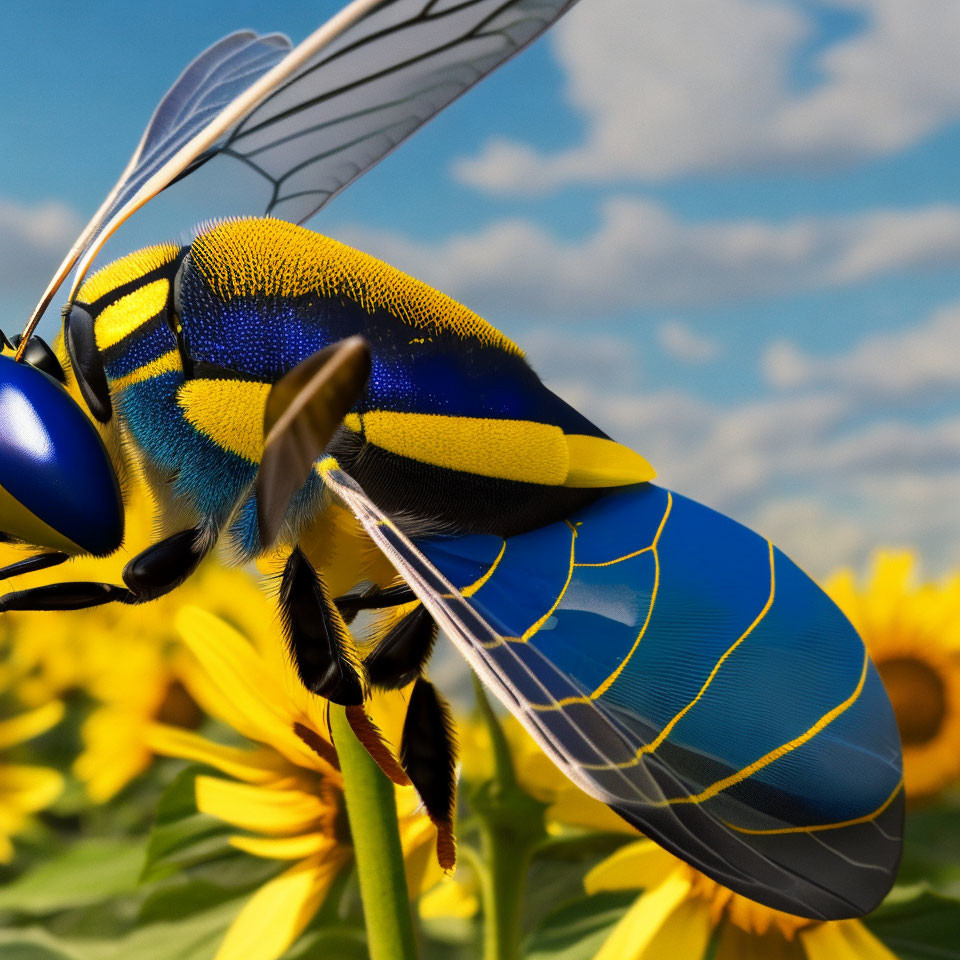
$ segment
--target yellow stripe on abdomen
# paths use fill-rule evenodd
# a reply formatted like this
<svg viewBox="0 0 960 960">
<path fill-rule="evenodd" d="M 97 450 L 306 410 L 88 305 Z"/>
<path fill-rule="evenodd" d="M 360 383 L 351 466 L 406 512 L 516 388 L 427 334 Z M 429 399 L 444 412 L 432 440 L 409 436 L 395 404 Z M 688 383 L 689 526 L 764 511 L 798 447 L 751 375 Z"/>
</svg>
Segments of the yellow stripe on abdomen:
<svg viewBox="0 0 960 960">
<path fill-rule="evenodd" d="M 607 439 L 584 435 L 564 435 L 568 448 L 569 468 L 564 484 L 568 487 L 589 488 L 617 486 L 650 481 L 656 477 L 656 471 L 645 458 L 628 447 Z"/>
<path fill-rule="evenodd" d="M 369 442 L 390 452 L 428 464 L 478 475 L 548 485 L 561 485 L 567 473 L 568 457 L 563 432 L 557 427 L 529 421 L 485 418 L 451 417 L 445 415 L 375 411 L 361 415 L 363 431 Z"/>
<path fill-rule="evenodd" d="M 585 487 L 608 487 L 648 481 L 656 475 L 644 457 L 613 441 L 602 438 L 566 434 L 557 426 L 522 420 L 460 417 L 432 414 L 373 411 L 361 415 L 351 414 L 344 419 L 345 426 L 355 432 L 362 432 L 368 442 L 397 455 L 432 465 L 481 476 L 552 486 Z"/>
</svg>

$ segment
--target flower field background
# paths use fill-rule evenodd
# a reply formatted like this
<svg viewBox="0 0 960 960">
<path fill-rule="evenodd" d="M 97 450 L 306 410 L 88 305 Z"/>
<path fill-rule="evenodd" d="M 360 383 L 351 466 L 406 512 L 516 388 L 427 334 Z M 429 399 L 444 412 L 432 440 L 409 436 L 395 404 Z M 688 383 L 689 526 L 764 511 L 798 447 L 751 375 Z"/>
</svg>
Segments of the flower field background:
<svg viewBox="0 0 960 960">
<path fill-rule="evenodd" d="M 453 702 L 460 750 L 456 872 L 440 869 L 436 831 L 410 787 L 395 786 L 403 861 L 422 960 L 960 960 L 960 203 L 959 4 L 940 0 L 584 0 L 557 27 L 340 196 L 312 226 L 384 259 L 465 303 L 523 345 L 542 379 L 611 435 L 649 457 L 667 484 L 767 534 L 822 583 L 862 634 L 886 684 L 901 728 L 908 804 L 905 851 L 897 885 L 879 910 L 862 920 L 815 924 L 755 906 L 679 863 L 565 780 L 516 725 L 473 690 L 469 670 L 441 637 L 429 675 Z M 369 952 L 356 864 L 326 705 L 302 691 L 285 657 L 275 616 L 276 568 L 232 570 L 211 559 L 174 594 L 143 607 L 109 606 L 81 613 L 0 615 L 0 960 L 363 960 Z M 344 0 L 208 3 L 168 0 L 162 17 L 148 4 L 5 4 L 0 61 L 7 149 L 0 152 L 0 293 L 5 333 L 14 332 L 122 166 L 162 91 L 203 46 L 239 26 L 304 38 Z M 187 183 L 132 221 L 120 252 L 188 234 L 193 225 L 225 211 Z M 4 583 L 12 591 L 63 578 L 118 582 L 124 562 L 152 539 L 153 508 L 141 489 L 130 492 L 126 550 L 107 561 L 80 560 Z M 377 699 L 370 709 L 388 744 L 398 747 L 405 692 Z M 52 343 L 60 317 L 51 308 L 39 332 Z M 24 555 L 0 543 L 2 565 Z"/>
<path fill-rule="evenodd" d="M 75 613 L 6 615 L 2 620 L 0 755 L 0 956 L 20 960 L 255 960 L 366 957 L 366 937 L 337 756 L 331 742 L 326 703 L 302 689 L 286 656 L 274 616 L 271 572 L 228 569 L 213 561 L 168 598 L 142 608 L 110 607 Z M 960 956 L 960 576 L 925 583 L 920 559 L 903 551 L 877 553 L 868 571 L 838 571 L 825 586 L 862 633 L 888 687 L 902 733 L 910 810 L 900 883 L 870 918 L 823 924 L 778 913 L 730 893 L 636 834 L 614 814 L 567 782 L 513 720 L 493 712 L 482 693 L 456 710 L 461 759 L 457 869 L 444 872 L 436 862 L 436 832 L 411 786 L 395 787 L 407 884 L 424 958 L 519 957 L 559 960 L 792 958 L 796 960 L 914 960 Z M 370 713 L 388 743 L 398 745 L 406 700 L 402 691 L 374 699 Z M 151 532 L 151 507 L 142 490 L 133 500 L 131 550 Z M 76 562 L 76 576 L 103 578 L 118 574 L 123 559 Z"/>
</svg>

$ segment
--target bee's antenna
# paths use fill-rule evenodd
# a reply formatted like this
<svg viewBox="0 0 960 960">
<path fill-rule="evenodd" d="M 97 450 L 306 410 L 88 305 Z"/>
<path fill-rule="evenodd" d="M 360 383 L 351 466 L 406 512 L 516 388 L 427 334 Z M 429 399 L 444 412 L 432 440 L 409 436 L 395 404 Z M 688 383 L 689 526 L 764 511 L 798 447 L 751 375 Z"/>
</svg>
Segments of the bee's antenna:
<svg viewBox="0 0 960 960">
<path fill-rule="evenodd" d="M 68 555 L 61 552 L 52 552 L 32 556 L 4 567 L 0 568 L 0 581 L 27 573 L 45 569 L 63 562 L 68 559 Z"/>
</svg>

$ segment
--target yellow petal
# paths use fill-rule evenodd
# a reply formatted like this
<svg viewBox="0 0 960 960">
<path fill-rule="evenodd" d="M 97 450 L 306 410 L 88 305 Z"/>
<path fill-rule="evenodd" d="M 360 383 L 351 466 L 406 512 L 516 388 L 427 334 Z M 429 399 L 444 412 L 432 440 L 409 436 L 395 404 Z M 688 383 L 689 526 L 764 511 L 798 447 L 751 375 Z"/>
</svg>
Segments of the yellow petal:
<svg viewBox="0 0 960 960">
<path fill-rule="evenodd" d="M 109 749 L 109 744 L 99 742 L 92 745 L 78 756 L 73 766 L 74 773 L 84 784 L 87 796 L 95 803 L 105 803 L 118 793 L 149 766 L 153 755 L 140 744 L 130 744 L 126 750 Z"/>
<path fill-rule="evenodd" d="M 0 769 L 0 805 L 23 811 L 31 812 L 40 810 L 52 803 L 59 795 L 63 788 L 64 778 L 58 771 L 48 768 L 5 764 Z"/>
<path fill-rule="evenodd" d="M 388 691 L 374 691 L 365 708 L 373 722 L 378 728 L 389 745 L 397 752 L 402 739 L 402 734 L 412 683 L 402 690 Z"/>
<path fill-rule="evenodd" d="M 214 960 L 275 960 L 293 943 L 320 907 L 336 874 L 350 857 L 344 850 L 335 851 L 302 861 L 261 887 L 246 904 L 231 926 Z"/>
<path fill-rule="evenodd" d="M 691 880 L 679 869 L 659 886 L 640 896 L 621 919 L 593 960 L 642 960 L 644 953 L 668 918 L 684 900 L 690 890 Z"/>
<path fill-rule="evenodd" d="M 206 776 L 198 776 L 195 787 L 197 806 L 199 810 L 240 828 L 273 836 L 300 834 L 315 831 L 317 826 L 330 816 L 332 810 L 318 796 L 296 789 L 279 789 L 233 782 Z"/>
<path fill-rule="evenodd" d="M 643 960 L 699 960 L 703 957 L 709 942 L 712 926 L 709 908 L 706 902 L 698 898 L 682 902 L 673 912 L 668 915 L 641 955 Z"/>
<path fill-rule="evenodd" d="M 0 749 L 5 749 L 28 740 L 45 732 L 58 723 L 64 714 L 64 704 L 60 701 L 54 700 L 34 710 L 13 717 L 0 723 Z"/>
<path fill-rule="evenodd" d="M 96 803 L 105 803 L 149 766 L 153 757 L 145 742 L 144 733 L 148 720 L 142 713 L 123 707 L 103 706 L 92 712 L 85 721 L 81 731 L 85 749 L 76 759 L 73 768 L 75 775 L 84 782 L 88 797 Z"/>
<path fill-rule="evenodd" d="M 303 766 L 317 766 L 320 761 L 293 732 L 293 725 L 299 718 L 294 712 L 292 699 L 251 644 L 220 619 L 199 608 L 186 606 L 177 614 L 176 625 L 185 642 L 200 664 L 203 671 L 183 676 L 190 693 L 211 713 L 244 735 L 275 748 L 293 762 Z"/>
<path fill-rule="evenodd" d="M 912 591 L 914 580 L 914 572 L 917 565 L 914 553 L 908 550 L 880 550 L 873 556 L 873 574 L 867 590 L 870 618 L 873 623 L 887 627 L 898 620 L 898 608 L 903 605 L 904 597 Z"/>
<path fill-rule="evenodd" d="M 0 863 L 6 864 L 12 861 L 14 854 L 14 848 L 9 838 L 4 832 L 0 831 Z"/>
<path fill-rule="evenodd" d="M 274 751 L 262 749 L 254 750 L 232 747 L 216 743 L 187 730 L 160 724 L 152 724 L 147 728 L 145 740 L 148 746 L 156 753 L 206 764 L 215 768 L 226 774 L 249 783 L 265 783 L 291 771 L 290 765 Z"/>
<path fill-rule="evenodd" d="M 328 834 L 318 832 L 291 837 L 267 837 L 231 836 L 230 843 L 235 847 L 256 856 L 268 859 L 291 860 L 300 860 L 332 849 L 335 843 Z"/>
<path fill-rule="evenodd" d="M 571 784 L 565 784 L 549 807 L 547 813 L 548 820 L 571 825 L 584 827 L 588 829 L 636 835 L 636 829 L 626 822 L 609 807 L 601 801 L 591 797 Z"/>
<path fill-rule="evenodd" d="M 603 891 L 650 888 L 659 884 L 678 867 L 678 860 L 651 840 L 641 840 L 623 847 L 591 869 L 583 881 L 588 895 Z"/>
<path fill-rule="evenodd" d="M 418 906 L 420 916 L 424 918 L 439 918 L 448 917 L 470 919 L 478 913 L 479 903 L 476 893 L 460 882 L 454 879 L 445 879 L 420 898 Z"/>
<path fill-rule="evenodd" d="M 808 960 L 897 960 L 896 956 L 861 923 L 857 919 L 817 924 L 801 931 L 800 937 Z"/>
<path fill-rule="evenodd" d="M 443 879 L 444 873 L 437 861 L 436 850 L 436 828 L 425 814 L 421 813 L 401 820 L 400 831 L 407 887 L 411 900 L 416 900 L 420 895 L 433 887 Z M 397 788 L 398 795 L 412 788 Z"/>
</svg>

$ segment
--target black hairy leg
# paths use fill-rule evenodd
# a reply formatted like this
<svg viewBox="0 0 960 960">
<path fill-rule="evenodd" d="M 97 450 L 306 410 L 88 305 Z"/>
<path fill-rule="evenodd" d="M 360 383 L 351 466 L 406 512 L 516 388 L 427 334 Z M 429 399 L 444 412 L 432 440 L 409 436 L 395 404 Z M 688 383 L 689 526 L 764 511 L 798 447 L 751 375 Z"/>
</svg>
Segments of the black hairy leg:
<svg viewBox="0 0 960 960">
<path fill-rule="evenodd" d="M 357 613 L 363 610 L 378 610 L 409 603 L 418 599 L 415 593 L 404 582 L 385 588 L 381 588 L 374 585 L 365 590 L 344 595 L 336 598 L 335 602 L 345 620 L 349 623 L 356 617 Z"/>
<path fill-rule="evenodd" d="M 362 704 L 366 693 L 366 684 L 362 666 L 355 642 L 319 574 L 311 565 L 299 547 L 295 547 L 287 560 L 282 577 L 279 601 L 281 621 L 288 646 L 301 680 L 309 690 L 335 703 L 350 706 Z"/>
<path fill-rule="evenodd" d="M 184 582 L 196 569 L 208 550 L 209 546 L 200 546 L 203 541 L 200 528 L 192 528 L 172 535 L 134 556 L 126 565 L 122 574 L 124 582 L 140 603 L 151 600 L 170 592 Z"/>
<path fill-rule="evenodd" d="M 452 717 L 446 702 L 429 681 L 420 675 L 415 682 L 410 699 L 403 729 L 400 759 L 403 767 L 417 791 L 437 831 L 437 854 L 440 865 L 444 870 L 452 870 L 456 861 L 456 850 L 453 829 L 453 821 L 456 798 L 456 776 L 457 748 Z"/>
<path fill-rule="evenodd" d="M 0 597 L 0 612 L 19 610 L 42 611 L 83 609 L 114 602 L 137 604 L 151 601 L 175 589 L 193 573 L 208 549 L 199 545 L 204 539 L 200 528 L 192 528 L 174 534 L 152 545 L 133 557 L 123 569 L 123 579 L 126 586 L 92 581 L 70 581 L 45 585 L 12 592 Z M 62 562 L 61 555 L 43 555 L 59 559 L 15 571 L 7 568 L 9 576 Z"/>
<path fill-rule="evenodd" d="M 437 635 L 437 626 L 431 615 L 422 605 L 418 605 L 415 609 L 392 625 L 386 633 L 376 641 L 376 645 L 363 660 L 371 685 L 384 689 L 400 689 L 414 680 L 421 674 L 432 651 Z"/>
<path fill-rule="evenodd" d="M 346 716 L 355 736 L 389 779 L 396 784 L 402 786 L 409 786 L 411 782 L 380 730 L 367 714 L 363 705 L 345 707 Z"/>
</svg>

